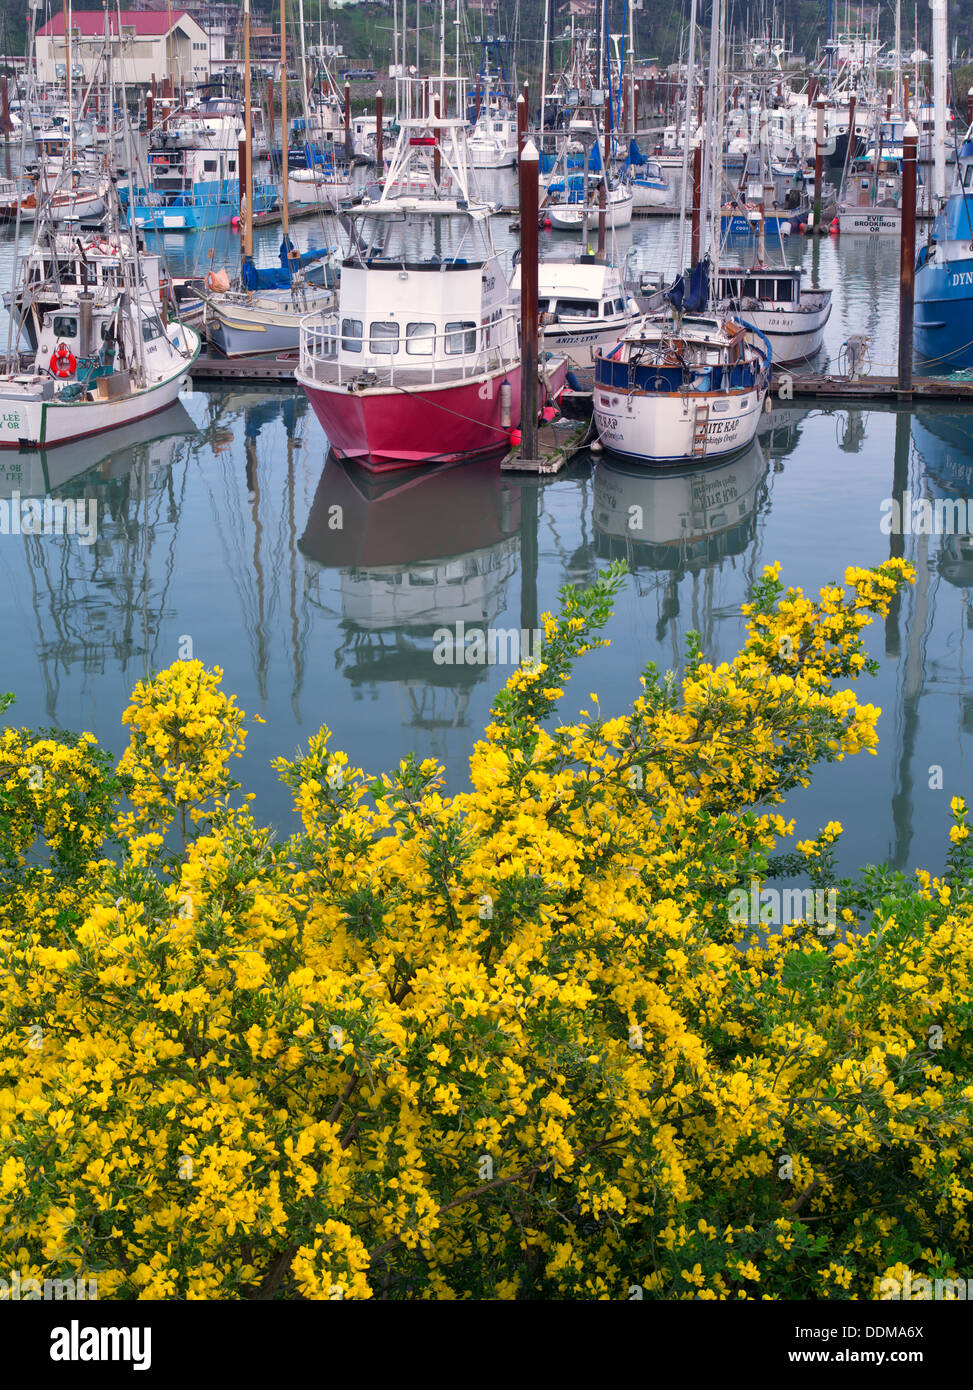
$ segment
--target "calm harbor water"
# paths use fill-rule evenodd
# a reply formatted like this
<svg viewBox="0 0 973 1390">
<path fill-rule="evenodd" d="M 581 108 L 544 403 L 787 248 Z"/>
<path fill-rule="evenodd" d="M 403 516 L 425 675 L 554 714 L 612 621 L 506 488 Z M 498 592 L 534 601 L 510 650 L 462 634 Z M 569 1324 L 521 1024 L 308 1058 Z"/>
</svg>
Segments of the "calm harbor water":
<svg viewBox="0 0 973 1390">
<path fill-rule="evenodd" d="M 433 660 L 434 634 L 439 627 L 531 628 L 565 582 L 584 583 L 619 555 L 631 569 L 608 632 L 611 648 L 588 656 L 568 689 L 565 710 L 572 713 L 596 689 L 606 713 L 628 708 L 647 660 L 678 669 L 688 628 L 698 629 L 712 658 L 729 658 L 743 637 L 741 606 L 763 564 L 780 559 L 785 579 L 814 590 L 853 564 L 877 564 L 895 543 L 879 526 L 894 480 L 914 496 L 965 496 L 973 491 L 973 413 L 935 405 L 903 411 L 776 403 L 751 450 L 722 467 L 655 475 L 582 455 L 561 476 L 541 481 L 501 477 L 497 465 L 477 465 L 376 480 L 326 460 L 327 441 L 299 389 L 260 386 L 196 390 L 150 422 L 63 450 L 0 454 L 0 497 L 56 495 L 98 500 L 98 539 L 0 535 L 0 689 L 17 693 L 10 722 L 90 729 L 116 754 L 125 746 L 120 717 L 135 681 L 177 658 L 186 636 L 204 663 L 220 665 L 244 709 L 268 720 L 252 729 L 239 774 L 264 820 L 291 828 L 290 803 L 269 765 L 325 723 L 354 764 L 379 772 L 411 750 L 444 761 L 452 790 L 463 785 L 467 757 L 510 667 L 441 665 Z M 867 645 L 883 669 L 860 683 L 860 696 L 882 707 L 879 753 L 821 769 L 812 787 L 787 803 L 803 834 L 833 819 L 844 822 L 841 868 L 887 859 L 901 867 L 942 865 L 950 795 L 968 792 L 973 761 L 973 539 L 938 535 L 902 537 L 902 552 L 917 565 L 918 581 L 888 623 L 870 628 Z M 894 360 L 897 245 L 791 238 L 787 255 L 836 292 L 825 352 L 833 358 L 850 332 L 869 332 L 876 372 Z M 173 271 L 236 262 L 236 235 L 225 229 L 167 243 Z M 619 252 L 640 244 L 647 268 L 675 269 L 676 223 L 653 218 L 619 234 Z M 299 247 L 322 243 L 322 227 L 300 222 L 293 231 Z M 13 249 L 9 234 L 0 244 L 0 283 L 8 284 Z M 273 260 L 280 231 L 261 232 L 258 260 Z M 643 508 L 643 531 L 629 529 L 630 506 Z M 502 217 L 496 225 L 500 246 L 516 246 Z M 943 767 L 943 790 L 930 789 L 930 767 Z M 569 239 L 549 234 L 544 245 L 570 249 Z"/>
</svg>

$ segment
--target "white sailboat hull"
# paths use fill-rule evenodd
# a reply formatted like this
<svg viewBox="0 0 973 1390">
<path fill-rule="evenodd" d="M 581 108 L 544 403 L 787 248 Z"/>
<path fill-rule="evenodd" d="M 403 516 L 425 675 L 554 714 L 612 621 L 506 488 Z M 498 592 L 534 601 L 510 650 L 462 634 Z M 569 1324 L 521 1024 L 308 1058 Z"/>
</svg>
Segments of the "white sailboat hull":
<svg viewBox="0 0 973 1390">
<path fill-rule="evenodd" d="M 555 229 L 568 231 L 577 231 L 582 225 L 586 213 L 582 204 L 568 204 L 550 204 L 545 206 L 544 211 Z M 633 213 L 633 199 L 630 189 L 614 191 L 610 194 L 606 209 L 606 224 L 613 228 L 621 228 L 630 225 Z M 588 207 L 588 218 L 589 226 L 597 226 L 599 210 L 597 203 Z"/>
<path fill-rule="evenodd" d="M 766 386 L 725 393 L 680 392 L 671 394 L 653 393 L 617 393 L 596 385 L 594 396 L 594 417 L 600 440 L 612 453 L 649 466 L 688 460 L 701 462 L 729 456 L 749 445 L 756 435 L 766 394 Z M 697 446 L 697 414 L 705 401 L 710 411 L 703 446 Z"/>
</svg>

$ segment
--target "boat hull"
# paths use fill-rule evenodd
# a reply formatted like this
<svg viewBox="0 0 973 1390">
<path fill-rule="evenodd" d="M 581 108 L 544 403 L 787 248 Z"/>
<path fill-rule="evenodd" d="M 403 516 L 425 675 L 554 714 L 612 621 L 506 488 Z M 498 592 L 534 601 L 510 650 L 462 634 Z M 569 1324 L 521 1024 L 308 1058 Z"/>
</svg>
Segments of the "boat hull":
<svg viewBox="0 0 973 1390">
<path fill-rule="evenodd" d="M 555 324 L 543 327 L 544 347 L 559 356 L 564 356 L 572 366 L 589 367 L 593 365 L 596 352 L 613 347 L 631 328 L 633 318 L 629 315 L 597 329 L 586 329 L 583 324 L 577 327 Z"/>
<path fill-rule="evenodd" d="M 914 346 L 917 354 L 943 372 L 973 366 L 973 262 L 953 262 L 948 269 L 938 265 L 924 264 L 916 271 L 914 309 Z"/>
<path fill-rule="evenodd" d="M 673 394 L 653 393 L 622 393 L 596 385 L 594 395 L 594 418 L 601 442 L 612 454 L 647 467 L 672 465 L 677 462 L 706 462 L 731 456 L 749 446 L 756 435 L 766 394 L 765 386 L 723 393 L 681 392 Z M 699 452 L 694 452 L 697 433 L 696 410 L 705 401 L 713 411 L 718 404 L 726 404 L 725 412 L 713 415 L 706 427 L 705 447 Z"/>
<path fill-rule="evenodd" d="M 762 310 L 749 308 L 745 311 L 748 321 L 768 338 L 772 346 L 774 366 L 801 362 L 813 357 L 822 347 L 825 328 L 831 313 L 831 293 L 826 291 L 817 293 L 822 302 L 820 306 L 798 311 L 779 309 Z"/>
<path fill-rule="evenodd" d="M 872 210 L 838 206 L 839 232 L 860 235 L 899 235 L 901 230 L 901 210 L 896 208 L 876 209 Z"/>
<path fill-rule="evenodd" d="M 582 204 L 549 204 L 543 210 L 555 230 L 576 231 L 583 225 L 584 211 Z M 616 229 L 630 225 L 633 213 L 633 198 L 629 197 L 609 203 L 606 209 L 606 225 Z M 600 211 L 599 207 L 595 204 L 588 207 L 588 219 L 589 227 L 597 227 Z"/>
<path fill-rule="evenodd" d="M 520 366 L 511 364 L 509 369 L 449 383 L 397 389 L 388 387 L 349 390 L 348 385 L 322 384 L 298 370 L 296 374 L 337 457 L 357 462 L 374 472 L 501 454 L 509 449 L 510 426 L 502 423 L 501 385 L 508 382 L 511 389 L 510 417 L 515 423 L 520 417 Z M 554 363 L 550 375 L 551 395 L 563 388 L 566 362 Z"/>
<path fill-rule="evenodd" d="M 192 356 L 169 376 L 145 389 L 115 400 L 85 402 L 30 399 L 7 383 L 0 381 L 0 449 L 35 449 L 50 448 L 95 436 L 149 417 L 166 409 L 176 401 L 200 350 L 200 339 L 192 330 L 186 329 L 187 343 L 194 344 Z"/>
</svg>

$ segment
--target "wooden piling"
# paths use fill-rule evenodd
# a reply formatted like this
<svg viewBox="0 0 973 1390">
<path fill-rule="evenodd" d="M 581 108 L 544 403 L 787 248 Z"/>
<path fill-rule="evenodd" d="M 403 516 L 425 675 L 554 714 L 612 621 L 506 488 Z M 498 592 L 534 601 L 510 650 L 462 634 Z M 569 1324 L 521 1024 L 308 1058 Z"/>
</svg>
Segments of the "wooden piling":
<svg viewBox="0 0 973 1390">
<path fill-rule="evenodd" d="M 380 89 L 376 95 L 376 161 L 381 179 L 384 169 L 383 126 L 383 95 Z"/>
<path fill-rule="evenodd" d="M 903 130 L 903 147 L 901 207 L 900 284 L 898 359 L 898 387 L 900 394 L 911 397 L 913 370 L 914 278 L 915 270 L 915 229 L 918 129 L 911 119 Z"/>
<path fill-rule="evenodd" d="M 147 133 L 151 134 L 153 129 L 154 117 L 154 93 L 149 93 L 146 98 L 146 127 Z"/>
<path fill-rule="evenodd" d="M 528 138 L 520 152 L 519 168 L 521 301 L 521 457 L 526 461 L 535 459 L 537 454 L 537 363 L 538 341 L 538 222 L 539 156 L 537 146 Z M 518 112 L 521 101 L 518 97 Z"/>
<path fill-rule="evenodd" d="M 813 227 L 815 234 L 819 233 L 821 222 L 822 181 L 823 169 L 824 121 L 824 102 L 822 98 L 815 101 L 816 115 L 814 187 L 813 212 Z"/>
</svg>

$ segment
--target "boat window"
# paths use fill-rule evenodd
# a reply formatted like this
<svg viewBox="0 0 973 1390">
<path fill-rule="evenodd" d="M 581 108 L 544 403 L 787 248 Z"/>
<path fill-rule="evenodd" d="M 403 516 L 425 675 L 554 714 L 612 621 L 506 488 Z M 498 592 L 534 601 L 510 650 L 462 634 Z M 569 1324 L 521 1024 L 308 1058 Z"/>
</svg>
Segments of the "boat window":
<svg viewBox="0 0 973 1390">
<path fill-rule="evenodd" d="M 359 320 L 344 318 L 342 322 L 342 347 L 345 352 L 362 352 L 363 323 Z"/>
<path fill-rule="evenodd" d="M 214 172 L 217 167 L 217 160 L 203 160 L 203 168 L 204 172 Z"/>
<path fill-rule="evenodd" d="M 558 304 L 558 315 L 562 318 L 594 318 L 599 316 L 599 305 L 597 301 L 565 299 L 559 297 Z"/>
<path fill-rule="evenodd" d="M 777 281 L 777 298 L 782 301 L 788 303 L 793 302 L 795 295 L 795 282 L 791 279 Z"/>
<path fill-rule="evenodd" d="M 618 298 L 615 302 L 615 313 L 621 314 L 625 312 L 625 302 L 623 298 Z"/>
<path fill-rule="evenodd" d="M 399 325 L 395 322 L 374 321 L 370 326 L 370 351 L 375 354 L 383 354 L 392 355 L 398 351 L 399 341 Z"/>
<path fill-rule="evenodd" d="M 472 322 L 450 322 L 445 325 L 446 333 L 446 354 L 474 353 L 476 349 L 476 324 Z"/>
<path fill-rule="evenodd" d="M 150 342 L 162 336 L 162 329 L 156 319 L 143 319 L 142 324 L 142 334 L 144 342 Z"/>
<path fill-rule="evenodd" d="M 236 160 L 227 160 L 227 167 L 230 172 L 234 172 L 236 169 Z"/>
<path fill-rule="evenodd" d="M 742 290 L 742 296 L 748 298 L 759 298 L 759 287 L 757 279 L 748 279 L 743 281 Z"/>
<path fill-rule="evenodd" d="M 499 122 L 495 122 L 493 128 L 496 133 L 502 133 L 504 129 L 503 124 Z"/>
<path fill-rule="evenodd" d="M 411 355 L 432 355 L 434 342 L 435 328 L 434 323 L 415 322 L 407 324 L 406 330 L 406 352 Z"/>
<path fill-rule="evenodd" d="M 964 187 L 970 188 L 973 183 L 973 164 L 971 164 L 966 167 L 964 177 Z"/>
<path fill-rule="evenodd" d="M 55 315 L 52 326 L 53 333 L 56 338 L 76 338 L 78 329 L 77 320 L 74 316 Z"/>
<path fill-rule="evenodd" d="M 551 302 L 549 298 L 538 297 L 538 313 L 544 313 L 549 312 Z"/>
</svg>

